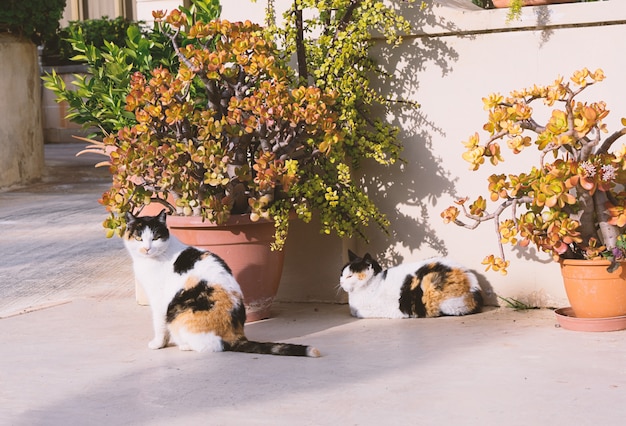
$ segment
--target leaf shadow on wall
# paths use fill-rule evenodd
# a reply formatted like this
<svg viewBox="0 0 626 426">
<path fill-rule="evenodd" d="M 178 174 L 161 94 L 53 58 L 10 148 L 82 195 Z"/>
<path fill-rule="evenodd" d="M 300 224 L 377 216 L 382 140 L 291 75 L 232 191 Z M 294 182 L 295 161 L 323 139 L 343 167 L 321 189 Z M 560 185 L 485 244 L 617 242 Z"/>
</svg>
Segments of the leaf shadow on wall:
<svg viewBox="0 0 626 426">
<path fill-rule="evenodd" d="M 422 110 L 397 102 L 388 112 L 387 121 L 401 129 L 398 137 L 404 148 L 401 157 L 406 161 L 387 167 L 371 164 L 366 164 L 363 182 L 370 197 L 386 214 L 390 222 L 389 235 L 372 232 L 371 245 L 378 255 L 381 265 L 390 266 L 404 261 L 403 255 L 397 250 L 398 244 L 412 251 L 430 249 L 441 255 L 448 255 L 446 244 L 428 223 L 439 218 L 429 218 L 429 206 L 437 204 L 437 200 L 444 194 L 455 194 L 455 180 L 443 165 L 443 160 L 433 154 L 432 143 L 434 137 L 442 138 L 446 136 L 445 129 L 432 121 Z M 416 99 L 415 95 L 420 87 L 419 74 L 431 68 L 439 68 L 442 78 L 451 72 L 452 66 L 458 59 L 458 54 L 444 37 L 413 36 L 404 38 L 403 46 L 392 48 L 381 42 L 376 47 L 376 56 L 379 65 L 391 78 L 382 78 L 376 82 L 381 94 L 392 99 L 405 99 L 415 102 L 439 102 L 434 99 Z M 421 11 L 403 12 L 404 16 L 410 19 L 414 34 L 419 34 L 422 28 L 441 28 L 441 32 L 454 31 L 455 25 L 436 15 L 436 9 L 431 6 Z"/>
</svg>

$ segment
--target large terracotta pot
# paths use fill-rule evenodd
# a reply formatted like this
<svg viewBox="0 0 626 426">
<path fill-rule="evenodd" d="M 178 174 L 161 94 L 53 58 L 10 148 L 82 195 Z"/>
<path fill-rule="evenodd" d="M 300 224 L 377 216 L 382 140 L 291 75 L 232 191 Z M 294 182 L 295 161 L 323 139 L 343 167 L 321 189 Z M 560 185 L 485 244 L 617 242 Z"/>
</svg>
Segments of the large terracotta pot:
<svg viewBox="0 0 626 426">
<path fill-rule="evenodd" d="M 606 270 L 611 263 L 607 260 L 562 260 L 561 269 L 567 296 L 576 317 L 581 318 L 601 318 L 616 317 L 626 315 L 626 273 L 625 264 L 621 263 L 617 270 L 611 273 Z"/>
<path fill-rule="evenodd" d="M 242 289 L 248 322 L 264 319 L 270 317 L 270 308 L 277 293 L 284 262 L 284 251 L 271 251 L 270 244 L 273 240 L 275 230 L 273 222 L 265 221 L 252 222 L 247 214 L 240 216 L 232 216 L 225 225 L 215 225 L 199 217 L 167 216 L 167 223 L 171 233 L 186 244 L 211 251 L 221 257 L 229 266 Z"/>
</svg>

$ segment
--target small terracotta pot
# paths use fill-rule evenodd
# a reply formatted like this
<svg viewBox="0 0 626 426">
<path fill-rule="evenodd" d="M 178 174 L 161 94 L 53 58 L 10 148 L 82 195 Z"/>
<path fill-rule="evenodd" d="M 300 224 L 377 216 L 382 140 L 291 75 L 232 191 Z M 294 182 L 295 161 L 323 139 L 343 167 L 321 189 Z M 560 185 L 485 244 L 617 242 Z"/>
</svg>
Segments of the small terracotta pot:
<svg viewBox="0 0 626 426">
<path fill-rule="evenodd" d="M 626 270 L 622 262 L 615 272 L 608 273 L 607 268 L 611 262 L 607 260 L 568 260 L 561 261 L 561 270 L 568 299 L 576 317 L 583 318 L 599 318 L 616 317 L 626 315 Z"/>
<path fill-rule="evenodd" d="M 277 293 L 282 273 L 284 258 L 284 251 L 271 251 L 270 244 L 274 238 L 274 223 L 269 221 L 252 222 L 247 214 L 239 216 L 232 216 L 226 224 L 218 225 L 205 221 L 201 217 L 167 216 L 167 224 L 170 231 L 185 244 L 208 250 L 220 256 L 229 266 L 242 289 L 248 322 L 264 319 L 270 317 L 270 308 Z"/>
</svg>

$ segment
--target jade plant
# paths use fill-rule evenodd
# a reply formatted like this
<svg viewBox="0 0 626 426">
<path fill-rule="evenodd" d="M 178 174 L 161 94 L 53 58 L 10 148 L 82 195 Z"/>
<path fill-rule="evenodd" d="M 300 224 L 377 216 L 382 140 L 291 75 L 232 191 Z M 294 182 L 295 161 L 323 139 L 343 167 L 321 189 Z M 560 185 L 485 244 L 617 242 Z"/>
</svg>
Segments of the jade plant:
<svg viewBox="0 0 626 426">
<path fill-rule="evenodd" d="M 330 108 L 336 95 L 312 86 L 290 86 L 290 67 L 276 55 L 276 46 L 265 37 L 261 27 L 250 22 L 232 23 L 225 20 L 198 21 L 188 28 L 186 15 L 175 9 L 168 15 L 154 13 L 159 28 L 169 39 L 181 62 L 175 74 L 162 66 L 151 70 L 149 77 L 139 72 L 133 74 L 125 108 L 134 113 L 138 122 L 104 138 L 104 145 L 115 148 L 111 155 L 112 187 L 101 199 L 112 214 L 106 225 L 112 229 L 121 229 L 125 212 L 156 201 L 167 206 L 175 213 L 188 216 L 197 215 L 216 223 L 224 223 L 231 214 L 249 213 L 252 220 L 273 219 L 277 225 L 279 245 L 291 210 L 304 217 L 308 211 L 307 193 L 300 193 L 309 182 L 298 185 L 305 170 L 315 172 L 316 156 L 329 156 L 332 151 L 341 151 L 342 135 L 336 125 L 337 118 Z M 336 202 L 335 188 L 321 188 L 321 196 L 326 204 Z M 306 178 L 315 181 L 315 174 Z"/>
<path fill-rule="evenodd" d="M 582 93 L 604 80 L 605 76 L 601 68 L 591 73 L 587 68 L 574 72 L 568 82 L 561 77 L 549 86 L 534 86 L 513 92 L 507 97 L 494 93 L 483 99 L 489 118 L 483 128 L 489 135 L 482 144 L 477 132 L 463 144 L 468 150 L 462 155 L 475 171 L 488 159 L 495 167 L 503 168 L 502 141 L 515 155 L 532 148 L 536 150 L 537 164 L 523 174 L 492 174 L 488 179 L 488 196 L 478 196 L 472 203 L 465 198 L 456 201 L 457 206 L 449 206 L 441 215 L 446 223 L 454 223 L 465 228 L 474 229 L 484 222 L 494 221 L 500 256 L 490 254 L 482 261 L 486 268 L 506 274 L 510 262 L 506 260 L 503 244 L 525 247 L 532 244 L 555 259 L 589 259 L 608 258 L 612 260 L 610 271 L 623 256 L 624 240 L 623 234 L 626 224 L 626 194 L 623 184 L 626 180 L 626 146 L 614 147 L 616 141 L 626 133 L 625 126 L 603 138 L 607 130 L 604 120 L 609 112 L 604 101 L 587 102 L 579 100 Z M 540 101 L 552 111 L 545 124 L 539 121 L 532 106 Z M 488 200 L 496 204 L 489 212 Z M 464 222 L 459 217 L 462 212 L 469 221 Z M 622 118 L 621 125 L 626 126 L 626 119 Z"/>
<path fill-rule="evenodd" d="M 373 222 L 384 229 L 388 222 L 361 187 L 355 169 L 367 157 L 388 165 L 397 159 L 400 149 L 395 130 L 365 116 L 374 92 L 366 85 L 358 92 L 358 82 L 354 80 L 350 92 L 334 85 L 327 69 L 328 79 L 311 79 L 289 67 L 291 39 L 275 43 L 278 33 L 253 23 L 210 19 L 198 10 L 219 3 L 215 0 L 194 0 L 191 8 L 180 7 L 169 13 L 154 11 L 155 27 L 145 37 L 132 30 L 125 48 L 106 43 L 104 52 L 80 43 L 72 43 L 88 58 L 91 75 L 78 79 L 78 89 L 67 89 L 55 75 L 46 76 L 46 85 L 55 91 L 59 100 L 70 102 L 70 119 L 97 128 L 102 141 L 93 141 L 92 150 L 106 154 L 113 179 L 112 187 L 100 199 L 111 215 L 104 223 L 109 236 L 121 233 L 125 226 L 125 212 L 139 211 L 148 204 L 159 203 L 168 208 L 172 214 L 199 216 L 210 222 L 225 223 L 231 215 L 244 214 L 255 220 L 273 220 L 276 228 L 274 249 L 283 248 L 290 218 L 296 217 L 308 223 L 316 212 L 324 234 L 335 233 L 340 236 L 365 235 L 364 228 Z M 376 16 L 366 13 L 370 0 L 331 20 L 339 39 L 355 59 L 353 66 L 362 80 L 373 62 L 362 56 L 372 43 L 359 40 L 349 45 L 344 24 L 367 17 L 371 22 Z M 316 69 L 317 65 L 310 61 L 306 69 Z M 335 71 L 335 80 L 347 84 Z M 348 18 L 339 26 L 341 16 Z"/>
</svg>

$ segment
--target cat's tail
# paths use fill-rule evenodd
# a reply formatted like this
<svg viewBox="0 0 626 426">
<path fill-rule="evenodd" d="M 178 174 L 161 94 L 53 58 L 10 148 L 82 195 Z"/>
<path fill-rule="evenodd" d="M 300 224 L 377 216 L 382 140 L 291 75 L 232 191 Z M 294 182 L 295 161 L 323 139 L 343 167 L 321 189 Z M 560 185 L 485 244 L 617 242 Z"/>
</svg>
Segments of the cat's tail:
<svg viewBox="0 0 626 426">
<path fill-rule="evenodd" d="M 317 348 L 310 346 L 286 343 L 260 342 L 250 341 L 246 339 L 242 339 L 232 342 L 223 341 L 223 350 L 228 351 L 262 354 L 289 356 L 314 357 L 320 357 L 321 355 Z"/>
</svg>

